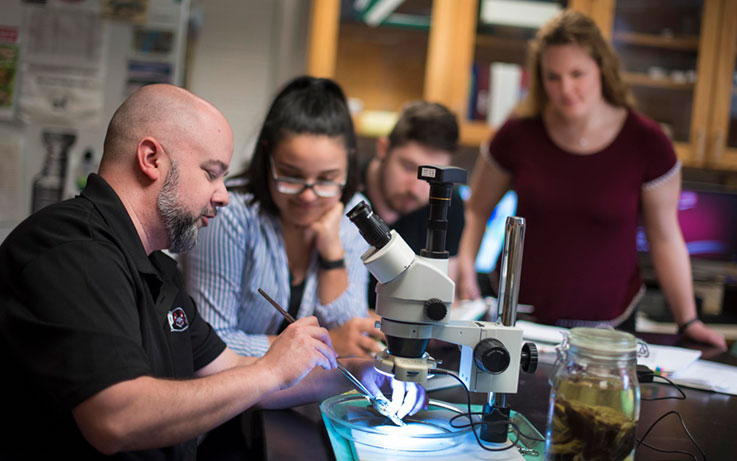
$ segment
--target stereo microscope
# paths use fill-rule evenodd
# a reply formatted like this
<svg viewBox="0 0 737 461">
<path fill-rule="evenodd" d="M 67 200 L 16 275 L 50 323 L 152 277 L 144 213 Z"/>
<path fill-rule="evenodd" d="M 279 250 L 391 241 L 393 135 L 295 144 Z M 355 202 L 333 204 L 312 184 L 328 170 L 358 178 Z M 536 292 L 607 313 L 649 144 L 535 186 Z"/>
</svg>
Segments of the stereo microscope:
<svg viewBox="0 0 737 461">
<path fill-rule="evenodd" d="M 418 168 L 418 179 L 428 181 L 430 185 L 430 212 L 425 249 L 417 256 L 406 242 L 362 201 L 346 214 L 371 246 L 360 258 L 377 280 L 376 313 L 381 316 L 380 329 L 385 335 L 388 347 L 375 357 L 375 369 L 402 381 L 424 383 L 437 367 L 437 363 L 425 350 L 431 338 L 459 345 L 461 349 L 460 365 L 457 374 L 470 391 L 488 393 L 488 403 L 484 405 L 482 440 L 499 443 L 507 441 L 509 410 L 505 394 L 517 392 L 519 369 L 533 373 L 537 364 L 537 352 L 534 344 L 522 342 L 522 330 L 516 325 L 517 300 L 524 234 L 524 218 L 508 217 L 502 257 L 499 299 L 499 320 L 495 323 L 484 321 L 455 321 L 449 319 L 456 285 L 448 276 L 449 253 L 445 249 L 448 210 L 453 184 L 466 182 L 466 171 L 460 168 L 423 165 Z"/>
</svg>

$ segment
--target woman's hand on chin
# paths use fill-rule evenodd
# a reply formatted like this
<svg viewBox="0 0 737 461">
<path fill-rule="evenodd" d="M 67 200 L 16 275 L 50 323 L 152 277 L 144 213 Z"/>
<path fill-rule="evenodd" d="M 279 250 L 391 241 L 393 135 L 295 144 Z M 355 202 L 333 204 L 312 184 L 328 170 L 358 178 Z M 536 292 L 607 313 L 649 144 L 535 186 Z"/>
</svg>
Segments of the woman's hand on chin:
<svg viewBox="0 0 737 461">
<path fill-rule="evenodd" d="M 316 249 L 321 257 L 326 260 L 336 260 L 343 257 L 343 249 L 340 237 L 340 225 L 344 208 L 343 202 L 338 201 L 335 205 L 328 210 L 310 226 L 310 231 L 314 233 L 315 243 Z"/>
</svg>

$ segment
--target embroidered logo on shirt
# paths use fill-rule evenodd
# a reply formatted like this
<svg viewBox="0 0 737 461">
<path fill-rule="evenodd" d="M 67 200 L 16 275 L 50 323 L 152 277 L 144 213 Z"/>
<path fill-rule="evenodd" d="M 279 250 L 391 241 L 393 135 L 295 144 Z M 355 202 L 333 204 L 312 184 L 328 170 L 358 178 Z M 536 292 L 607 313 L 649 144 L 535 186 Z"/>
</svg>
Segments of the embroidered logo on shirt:
<svg viewBox="0 0 737 461">
<path fill-rule="evenodd" d="M 186 330 L 189 326 L 187 317 L 184 311 L 181 307 L 177 307 L 172 310 L 168 312 L 167 316 L 170 327 L 170 331 L 175 332 L 180 332 Z"/>
</svg>

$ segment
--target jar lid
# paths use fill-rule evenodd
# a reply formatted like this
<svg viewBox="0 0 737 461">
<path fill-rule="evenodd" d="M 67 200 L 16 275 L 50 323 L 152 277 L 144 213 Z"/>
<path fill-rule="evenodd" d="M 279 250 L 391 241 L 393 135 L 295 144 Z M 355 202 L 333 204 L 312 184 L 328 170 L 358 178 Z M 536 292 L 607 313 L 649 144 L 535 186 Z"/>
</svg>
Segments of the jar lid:
<svg viewBox="0 0 737 461">
<path fill-rule="evenodd" d="M 578 327 L 570 330 L 570 334 L 569 341 L 570 345 L 582 349 L 593 351 L 607 355 L 613 355 L 631 353 L 635 352 L 637 348 L 637 340 L 632 334 L 615 330 L 599 328 Z"/>
</svg>

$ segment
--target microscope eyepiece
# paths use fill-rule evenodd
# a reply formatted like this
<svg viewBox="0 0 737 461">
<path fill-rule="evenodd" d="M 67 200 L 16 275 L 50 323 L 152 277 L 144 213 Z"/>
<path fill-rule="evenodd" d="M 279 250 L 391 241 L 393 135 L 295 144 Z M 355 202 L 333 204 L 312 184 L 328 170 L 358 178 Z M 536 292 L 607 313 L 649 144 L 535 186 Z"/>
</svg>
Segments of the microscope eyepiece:
<svg viewBox="0 0 737 461">
<path fill-rule="evenodd" d="M 349 211 L 346 215 L 358 228 L 360 233 L 369 245 L 373 246 L 378 250 L 385 246 L 391 239 L 390 229 L 383 220 L 383 219 L 374 213 L 365 201 L 362 201 Z"/>
</svg>

